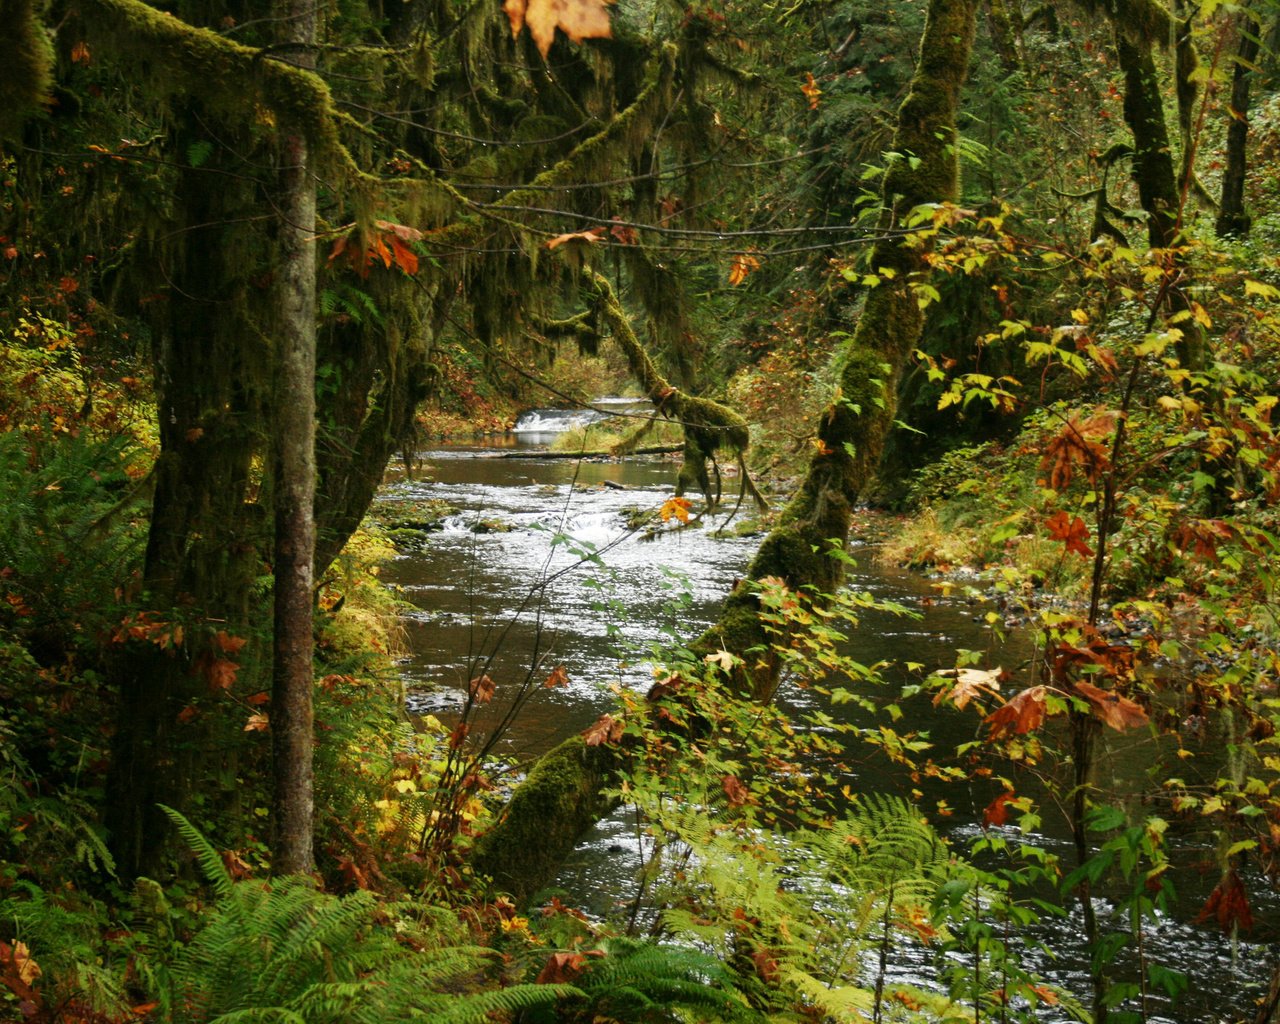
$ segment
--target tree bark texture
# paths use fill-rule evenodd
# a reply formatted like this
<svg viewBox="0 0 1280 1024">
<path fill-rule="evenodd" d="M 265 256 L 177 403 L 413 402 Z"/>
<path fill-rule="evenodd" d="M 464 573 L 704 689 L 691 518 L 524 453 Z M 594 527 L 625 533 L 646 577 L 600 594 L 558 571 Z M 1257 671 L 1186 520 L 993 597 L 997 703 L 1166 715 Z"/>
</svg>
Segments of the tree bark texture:
<svg viewBox="0 0 1280 1024">
<path fill-rule="evenodd" d="M 279 266 L 276 282 L 279 320 L 273 439 L 275 537 L 274 554 L 274 630 L 271 717 L 273 784 L 272 870 L 277 874 L 308 873 L 314 869 L 313 684 L 313 563 L 315 552 L 315 488 L 316 242 L 316 190 L 307 137 L 292 131 L 281 139 Z M 278 6 L 283 21 L 282 41 L 312 46 L 316 38 L 316 9 L 310 0 L 286 0 Z M 314 55 L 304 50 L 295 60 L 300 66 L 313 67 Z"/>
<path fill-rule="evenodd" d="M 1133 39 L 1118 23 L 1115 28 L 1118 61 L 1125 77 L 1123 113 L 1133 138 L 1132 174 L 1139 193 L 1140 204 L 1147 216 L 1148 240 L 1150 247 L 1167 253 L 1168 273 L 1175 277 L 1174 286 L 1167 290 L 1168 309 L 1173 314 L 1189 311 L 1191 307 L 1182 279 L 1185 262 L 1176 249 L 1181 223 L 1184 195 L 1178 184 L 1159 85 L 1159 79 L 1151 46 Z M 1206 358 L 1203 334 L 1193 318 L 1187 317 L 1177 324 L 1183 335 L 1176 346 L 1182 366 L 1193 370 L 1202 367 Z"/>
<path fill-rule="evenodd" d="M 906 358 L 918 340 L 924 318 L 913 287 L 927 271 L 922 248 L 902 240 L 893 230 L 918 205 L 955 198 L 958 188 L 955 119 L 974 34 L 977 0 L 931 0 L 910 91 L 899 111 L 894 150 L 917 158 L 895 161 L 883 181 L 885 239 L 873 249 L 872 271 L 891 268 L 880 286 L 870 290 L 856 328 L 844 352 L 838 393 L 822 418 L 819 435 L 823 448 L 812 458 L 804 483 L 760 548 L 748 572 L 749 581 L 776 575 L 793 588 L 808 587 L 827 593 L 840 583 L 843 562 L 830 553 L 846 543 L 854 504 L 871 477 L 894 419 L 896 390 Z M 471 863 L 479 873 L 490 875 L 522 900 L 550 882 L 554 868 L 571 852 L 584 825 L 594 818 L 581 807 L 605 809 L 592 783 L 622 763 L 625 751 L 596 748 L 592 764 L 575 778 L 569 770 L 581 758 L 582 738 L 574 737 L 553 750 L 533 770 L 523 787 L 542 783 L 544 764 L 554 765 L 558 800 L 521 801 L 519 789 L 495 827 L 479 840 Z M 770 643 L 751 582 L 743 581 L 727 598 L 717 622 L 692 646 L 696 652 L 724 649 L 739 654 Z M 745 696 L 770 699 L 778 680 L 777 662 L 751 654 L 752 665 L 737 681 Z"/>
<path fill-rule="evenodd" d="M 1246 13 L 1238 17 L 1239 40 L 1233 74 L 1231 95 L 1228 113 L 1230 119 L 1226 139 L 1226 161 L 1223 174 L 1220 209 L 1214 229 L 1219 236 L 1233 235 L 1243 237 L 1249 233 L 1251 221 L 1244 204 L 1244 189 L 1247 164 L 1247 144 L 1249 128 L 1250 83 L 1259 50 L 1258 26 Z"/>
</svg>

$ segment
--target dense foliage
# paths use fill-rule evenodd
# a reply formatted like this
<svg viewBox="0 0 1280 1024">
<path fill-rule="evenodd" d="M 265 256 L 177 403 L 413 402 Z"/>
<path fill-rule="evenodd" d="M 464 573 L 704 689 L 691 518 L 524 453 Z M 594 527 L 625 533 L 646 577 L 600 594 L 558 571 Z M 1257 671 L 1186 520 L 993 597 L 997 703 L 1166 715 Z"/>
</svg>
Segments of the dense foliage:
<svg viewBox="0 0 1280 1024">
<path fill-rule="evenodd" d="M 1280 878 L 1280 631 L 1276 610 L 1280 276 L 1273 3 L 854 0 L 786 5 L 417 0 L 307 6 L 251 0 L 0 1 L 0 534 L 0 1015 L 40 1022 L 319 1020 L 706 1021 L 1169 1019 L 1202 979 L 1151 954 L 1149 936 L 1174 917 L 1275 946 L 1257 908 Z M 365 518 L 390 460 L 429 434 L 501 429 L 521 407 L 587 401 L 603 380 L 651 399 L 664 423 L 612 435 L 617 452 L 676 438 L 671 500 L 647 518 L 659 534 L 731 498 L 754 499 L 766 539 L 712 627 L 655 652 L 656 683 L 508 780 L 472 723 L 496 684 L 478 671 L 457 721 L 406 720 L 395 670 L 398 607 L 376 576 L 399 530 Z M 906 614 L 842 585 L 855 506 L 871 498 L 908 514 L 881 556 L 938 572 L 943 595 L 969 586 L 994 634 L 1016 625 L 1037 637 L 1030 664 L 1004 667 L 966 650 L 947 666 L 857 664 L 842 642 L 868 612 Z M 621 803 L 641 822 L 646 862 L 619 920 L 593 920 L 544 888 L 584 827 Z M 1099 772 L 1112 742 L 1142 743 L 1150 769 L 1140 792 L 1109 791 Z M 1266 1024 L 1280 1014 L 1280 965 L 1222 1013 Z M 970 850 L 939 836 L 957 782 L 981 792 Z M 904 793 L 854 792 L 851 758 L 893 764 Z M 1037 976 L 1039 941 L 1087 958 L 1067 986 Z M 531 695 L 564 679 L 537 661 L 510 694 L 509 729 Z M 953 749 L 926 734 L 925 715 L 974 716 L 969 739 Z M 1180 906 L 1172 880 L 1190 847 L 1209 880 Z M 788 718 L 772 698 L 800 686 L 826 709 Z M 1047 850 L 1034 837 L 1047 814 L 1063 817 L 1071 850 Z"/>
</svg>

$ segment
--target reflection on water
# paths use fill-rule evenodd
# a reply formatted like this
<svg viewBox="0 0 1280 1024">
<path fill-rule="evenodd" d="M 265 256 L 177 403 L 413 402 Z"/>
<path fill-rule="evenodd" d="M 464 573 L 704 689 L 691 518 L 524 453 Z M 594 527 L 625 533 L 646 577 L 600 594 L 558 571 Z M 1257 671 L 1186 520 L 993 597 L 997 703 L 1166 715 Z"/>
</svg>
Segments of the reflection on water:
<svg viewBox="0 0 1280 1024">
<path fill-rule="evenodd" d="M 569 686 L 540 690 L 501 749 L 509 756 L 531 757 L 584 728 L 614 705 L 610 684 L 644 688 L 650 681 L 649 652 L 695 635 L 713 620 L 720 601 L 746 567 L 759 538 L 715 535 L 727 517 L 650 541 L 626 524 L 632 509 L 656 510 L 670 494 L 676 466 L 661 460 L 598 461 L 503 458 L 495 443 L 482 448 L 451 448 L 424 453 L 421 480 L 393 483 L 382 494 L 388 503 L 438 499 L 458 509 L 423 552 L 400 557 L 384 573 L 420 611 L 405 618 L 410 653 L 402 671 L 412 691 L 411 709 L 448 719 L 462 706 L 467 679 L 485 670 L 498 685 L 489 723 L 500 714 L 503 696 L 532 674 L 541 679 L 555 664 L 567 667 Z M 850 585 L 921 612 L 919 619 L 867 611 L 851 644 L 851 655 L 865 664 L 887 661 L 949 667 L 960 648 L 979 650 L 1022 677 L 1009 686 L 1027 685 L 1032 648 L 1028 638 L 1015 636 L 999 651 L 981 622 L 983 609 L 960 597 L 943 598 L 931 583 L 915 574 L 877 567 L 870 557 L 859 557 Z M 1241 944 L 1234 953 L 1227 939 L 1181 920 L 1166 919 L 1148 935 L 1150 956 L 1192 977 L 1193 993 L 1175 1016 L 1151 1020 L 1214 1021 L 1246 1016 L 1250 994 L 1244 987 L 1266 977 L 1269 946 Z M 620 811 L 584 842 L 558 882 L 581 904 L 604 915 L 632 896 L 639 855 L 635 824 Z M 855 790 L 925 791 L 925 812 L 945 798 L 954 815 L 934 821 L 962 846 L 976 835 L 981 810 L 1002 787 L 986 779 L 944 790 L 910 782 L 868 756 L 850 781 Z M 1137 730 L 1122 737 L 1110 732 L 1097 780 L 1102 791 L 1133 795 L 1156 758 L 1159 742 Z M 1088 978 L 1080 921 L 1070 918 L 1044 926 L 1040 937 L 1058 955 L 1032 954 L 1036 967 L 1083 996 Z M 1184 914 L 1201 903 L 1217 876 L 1193 868 L 1214 863 L 1211 836 L 1181 838 L 1177 879 Z M 937 713 L 923 696 L 902 706 L 913 720 L 926 722 L 937 750 L 976 738 L 977 716 Z M 1046 810 L 1045 835 L 1030 837 L 1071 861 L 1065 827 Z M 928 976 L 929 952 L 901 950 L 894 969 L 902 979 Z M 792 689 L 781 697 L 796 712 L 816 708 L 815 692 Z M 1275 904 L 1253 907 L 1263 925 L 1280 930 L 1280 913 Z M 1018 792 L 1035 792 L 1035 779 L 1017 778 Z M 1104 921 L 1111 908 L 1099 902 Z"/>
</svg>

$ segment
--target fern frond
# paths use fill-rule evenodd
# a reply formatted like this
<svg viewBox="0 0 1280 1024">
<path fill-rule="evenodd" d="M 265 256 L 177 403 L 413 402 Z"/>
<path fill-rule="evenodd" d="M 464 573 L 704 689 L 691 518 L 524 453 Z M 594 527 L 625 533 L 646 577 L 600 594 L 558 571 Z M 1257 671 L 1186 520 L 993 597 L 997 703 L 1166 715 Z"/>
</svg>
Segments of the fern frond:
<svg viewBox="0 0 1280 1024">
<path fill-rule="evenodd" d="M 204 874 L 220 899 L 229 902 L 234 902 L 235 884 L 224 864 L 220 855 L 204 835 L 179 812 L 161 804 L 160 808 L 174 824 L 188 847 L 196 857 Z"/>
</svg>

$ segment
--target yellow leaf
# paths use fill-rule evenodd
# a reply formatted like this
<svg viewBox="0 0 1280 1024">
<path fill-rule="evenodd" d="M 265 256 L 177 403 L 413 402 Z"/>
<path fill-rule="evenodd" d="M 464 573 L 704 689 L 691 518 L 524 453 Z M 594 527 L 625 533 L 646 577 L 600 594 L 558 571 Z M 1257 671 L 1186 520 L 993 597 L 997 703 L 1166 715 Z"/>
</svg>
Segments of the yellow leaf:
<svg viewBox="0 0 1280 1024">
<path fill-rule="evenodd" d="M 518 35 L 522 27 L 528 27 L 531 37 L 542 56 L 546 59 L 558 28 L 574 42 L 589 38 L 611 38 L 611 27 L 607 9 L 612 0 L 506 0 L 503 9 L 510 21 L 513 36 Z"/>
<path fill-rule="evenodd" d="M 688 522 L 689 518 L 690 500 L 680 496 L 676 496 L 666 500 L 660 509 L 660 516 L 663 522 L 669 522 L 674 518 L 683 524 Z"/>
<path fill-rule="evenodd" d="M 759 260 L 750 254 L 740 253 L 734 257 L 729 276 L 729 282 L 732 287 L 740 284 L 754 271 L 759 269 L 761 265 Z"/>
</svg>

